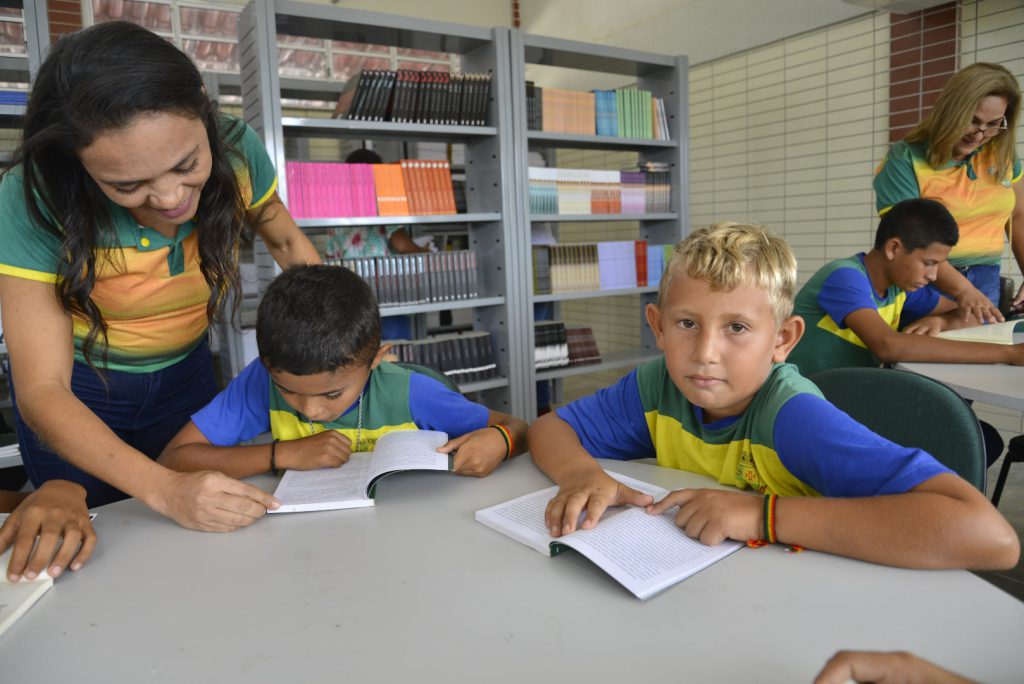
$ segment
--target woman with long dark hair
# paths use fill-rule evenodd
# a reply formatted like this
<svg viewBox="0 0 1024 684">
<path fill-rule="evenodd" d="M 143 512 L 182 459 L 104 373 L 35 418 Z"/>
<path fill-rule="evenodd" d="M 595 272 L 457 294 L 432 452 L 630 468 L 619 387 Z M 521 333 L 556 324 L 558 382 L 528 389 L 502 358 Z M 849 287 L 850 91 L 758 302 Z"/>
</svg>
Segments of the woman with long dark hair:
<svg viewBox="0 0 1024 684">
<path fill-rule="evenodd" d="M 240 289 L 237 258 L 240 241 L 258 233 L 279 265 L 319 261 L 317 253 L 276 196 L 276 175 L 258 135 L 241 121 L 220 113 L 207 96 L 199 72 L 189 58 L 164 39 L 134 24 L 110 21 L 66 36 L 54 45 L 36 77 L 26 111 L 23 139 L 0 183 L 0 300 L 9 354 L 17 431 L 23 460 L 35 486 L 52 479 L 72 480 L 85 487 L 91 507 L 131 495 L 188 528 L 225 531 L 251 523 L 274 504 L 271 495 L 218 473 L 177 474 L 153 462 L 166 443 L 217 391 L 207 339 L 209 322 Z"/>
</svg>

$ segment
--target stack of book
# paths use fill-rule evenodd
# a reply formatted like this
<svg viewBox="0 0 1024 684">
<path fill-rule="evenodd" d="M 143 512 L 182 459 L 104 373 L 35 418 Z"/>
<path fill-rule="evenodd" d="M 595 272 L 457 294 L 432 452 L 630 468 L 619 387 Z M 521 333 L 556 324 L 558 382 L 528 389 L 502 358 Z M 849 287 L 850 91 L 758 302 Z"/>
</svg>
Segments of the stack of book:
<svg viewBox="0 0 1024 684">
<path fill-rule="evenodd" d="M 478 286 L 476 253 L 468 250 L 393 255 L 348 259 L 327 259 L 324 263 L 348 268 L 365 280 L 371 287 L 381 307 L 401 306 L 472 299 L 479 296 Z"/>
<path fill-rule="evenodd" d="M 455 334 L 440 335 L 418 340 L 400 340 L 392 341 L 392 351 L 398 358 L 400 362 L 414 363 L 430 367 L 441 372 L 457 384 L 483 380 L 497 375 L 497 366 L 494 360 L 490 333 L 483 331 L 473 331 Z"/>
<path fill-rule="evenodd" d="M 336 218 L 374 216 L 400 216 L 454 214 L 458 212 L 449 161 L 444 160 L 402 160 L 396 164 L 354 164 L 286 161 L 286 178 L 288 185 L 289 209 L 293 218 Z"/>
<path fill-rule="evenodd" d="M 607 290 L 653 286 L 658 284 L 673 245 L 648 245 L 646 240 L 547 245 L 534 245 L 532 250 L 533 272 L 533 287 L 535 295 L 594 290 Z"/>
<path fill-rule="evenodd" d="M 570 366 L 575 366 L 597 364 L 601 362 L 601 357 L 592 329 L 588 327 L 565 328 Z"/>
<path fill-rule="evenodd" d="M 601 357 L 591 328 L 587 327 L 567 328 L 563 321 L 536 321 L 535 325 L 535 368 L 539 370 L 551 368 L 596 364 L 601 362 Z"/>
<path fill-rule="evenodd" d="M 668 164 L 649 162 L 621 171 L 540 167 L 529 167 L 528 172 L 528 190 L 531 212 L 537 214 L 582 215 L 611 214 L 644 214 L 669 212 L 671 201 L 671 174 Z"/>
<path fill-rule="evenodd" d="M 577 134 L 663 140 L 670 139 L 667 117 L 663 99 L 654 97 L 650 91 L 633 89 L 599 90 L 588 92 L 538 87 L 530 81 L 526 83 L 527 117 L 528 130 Z"/>
<path fill-rule="evenodd" d="M 403 69 L 398 71 L 380 70 L 364 70 L 349 80 L 339 98 L 334 113 L 335 118 L 345 118 L 355 120 L 444 125 L 462 125 L 481 126 L 485 124 L 490 94 L 491 73 L 454 74 L 442 72 Z"/>
<path fill-rule="evenodd" d="M 565 322 L 557 321 L 538 321 L 534 323 L 535 341 L 535 366 L 536 370 L 569 366 L 570 361 L 567 340 Z"/>
</svg>

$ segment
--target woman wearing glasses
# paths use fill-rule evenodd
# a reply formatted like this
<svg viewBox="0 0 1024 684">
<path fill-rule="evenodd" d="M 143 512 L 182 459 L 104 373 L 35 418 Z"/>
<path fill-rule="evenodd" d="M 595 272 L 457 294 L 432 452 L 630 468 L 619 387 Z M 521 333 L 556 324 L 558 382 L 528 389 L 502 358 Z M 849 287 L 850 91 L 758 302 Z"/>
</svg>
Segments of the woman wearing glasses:
<svg viewBox="0 0 1024 684">
<path fill-rule="evenodd" d="M 947 262 L 940 266 L 935 288 L 957 301 L 960 308 L 985 321 L 1003 320 L 998 310 L 1000 286 L 999 269 L 1005 235 L 1009 235 L 1012 250 L 1018 264 L 1024 270 L 1024 185 L 1020 160 L 1015 153 L 1015 135 L 1020 113 L 1021 89 L 1015 77 L 1004 67 L 989 63 L 975 63 L 954 74 L 944 86 L 927 118 L 891 147 L 874 178 L 877 208 L 881 215 L 901 200 L 920 197 L 941 201 L 957 221 L 960 234 Z M 1016 307 L 1024 301 L 1024 285 L 1012 300 Z"/>
</svg>

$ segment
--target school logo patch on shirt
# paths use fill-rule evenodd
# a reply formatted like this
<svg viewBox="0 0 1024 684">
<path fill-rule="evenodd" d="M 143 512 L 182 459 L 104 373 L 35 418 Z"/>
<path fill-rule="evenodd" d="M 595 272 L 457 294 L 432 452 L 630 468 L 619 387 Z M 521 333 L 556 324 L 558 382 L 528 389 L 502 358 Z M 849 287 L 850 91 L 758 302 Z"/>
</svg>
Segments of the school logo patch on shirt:
<svg viewBox="0 0 1024 684">
<path fill-rule="evenodd" d="M 758 491 L 764 490 L 765 486 L 762 482 L 752 455 L 751 451 L 745 449 L 741 455 L 736 467 L 736 473 L 737 485 L 741 488 L 748 487 Z"/>
</svg>

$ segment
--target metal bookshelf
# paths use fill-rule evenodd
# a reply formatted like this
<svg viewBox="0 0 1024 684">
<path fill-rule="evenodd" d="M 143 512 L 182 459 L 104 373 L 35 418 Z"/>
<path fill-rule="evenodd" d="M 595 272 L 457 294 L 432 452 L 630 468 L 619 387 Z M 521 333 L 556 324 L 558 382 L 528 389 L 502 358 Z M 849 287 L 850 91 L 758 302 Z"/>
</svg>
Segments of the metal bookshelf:
<svg viewBox="0 0 1024 684">
<path fill-rule="evenodd" d="M 537 409 L 534 388 L 536 381 L 553 380 L 602 371 L 628 368 L 657 357 L 659 352 L 644 317 L 644 306 L 656 300 L 657 282 L 645 287 L 614 290 L 597 290 L 537 295 L 532 294 L 531 225 L 535 223 L 604 222 L 636 222 L 639 227 L 639 238 L 654 244 L 669 244 L 680 240 L 689 230 L 688 165 L 688 63 L 686 57 L 663 55 L 533 35 L 512 29 L 509 36 L 512 55 L 512 103 L 515 125 L 514 136 L 517 146 L 515 173 L 519 183 L 518 211 L 525 219 L 519 222 L 519 257 L 528 294 L 523 312 L 526 358 L 525 362 L 528 405 L 526 419 L 536 416 Z M 663 162 L 669 165 L 671 180 L 670 213 L 632 215 L 531 215 L 529 202 L 528 155 L 532 150 L 582 149 L 638 152 L 640 162 Z M 533 131 L 527 129 L 526 65 L 537 65 L 599 73 L 621 82 L 623 76 L 629 77 L 639 89 L 652 91 L 655 97 L 664 98 L 669 127 L 669 140 L 655 140 Z M 640 326 L 640 347 L 608 353 L 602 350 L 602 363 L 537 371 L 534 367 L 534 303 L 554 302 L 556 320 L 561 318 L 560 305 L 571 300 L 596 299 L 639 294 L 642 301 L 636 315 L 636 325 Z M 545 86 L 539 78 L 536 85 Z"/>
<path fill-rule="evenodd" d="M 305 219 L 298 222 L 304 230 L 361 225 L 458 223 L 467 226 L 470 248 L 477 252 L 480 298 L 443 303 L 383 308 L 382 315 L 419 314 L 446 309 L 472 308 L 474 329 L 490 331 L 499 377 L 463 385 L 464 392 L 479 392 L 487 406 L 525 416 L 532 387 L 524 383 L 527 340 L 523 337 L 526 289 L 519 266 L 521 256 L 515 244 L 516 206 L 512 109 L 511 100 L 509 31 L 504 28 L 488 29 L 287 0 L 251 0 L 240 15 L 239 47 L 244 118 L 262 137 L 279 173 L 278 193 L 287 204 L 288 189 L 285 174 L 285 139 L 300 138 L 458 142 L 466 146 L 467 215 L 370 218 Z M 464 72 L 492 72 L 491 94 L 486 125 L 479 127 L 283 117 L 280 101 L 285 86 L 278 74 L 277 34 L 454 53 L 458 53 Z M 255 249 L 261 282 L 271 279 L 277 270 L 264 246 L 258 243 Z M 238 371 L 237 361 L 231 359 L 233 373 Z M 338 83 L 333 98 L 344 85 Z"/>
</svg>

